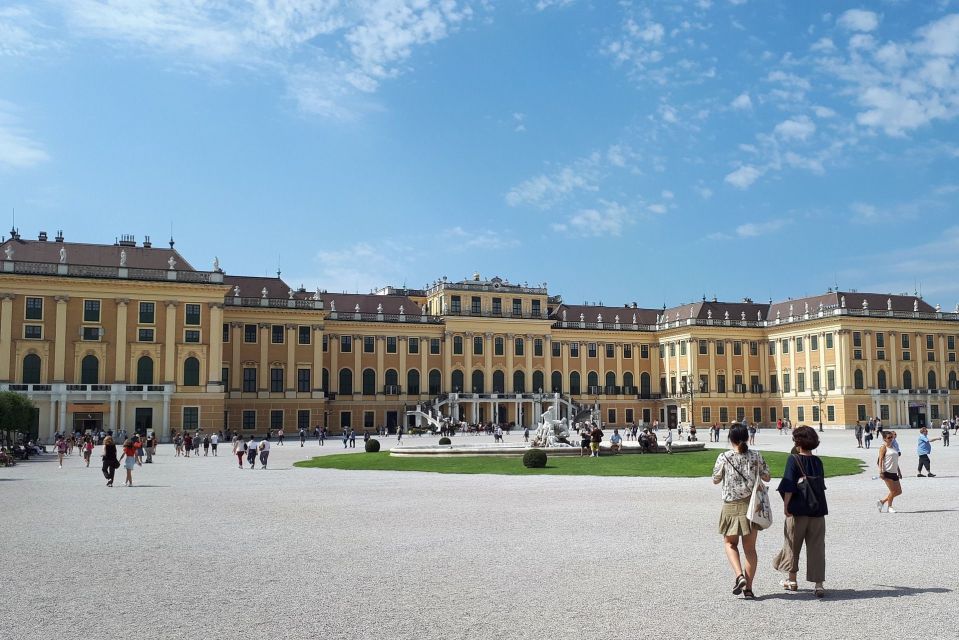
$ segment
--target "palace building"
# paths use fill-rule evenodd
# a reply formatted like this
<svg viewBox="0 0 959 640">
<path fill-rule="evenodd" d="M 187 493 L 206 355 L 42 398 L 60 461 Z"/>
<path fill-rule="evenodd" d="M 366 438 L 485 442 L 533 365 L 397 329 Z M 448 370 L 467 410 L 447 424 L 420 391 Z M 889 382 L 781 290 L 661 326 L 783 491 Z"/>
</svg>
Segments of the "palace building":
<svg viewBox="0 0 959 640">
<path fill-rule="evenodd" d="M 918 426 L 959 414 L 956 351 L 959 313 L 945 313 L 916 296 L 841 291 L 772 303 L 700 301 L 668 309 L 567 304 L 543 285 L 519 285 L 497 277 L 435 282 L 424 290 L 385 288 L 370 294 L 342 294 L 291 288 L 280 278 L 229 275 L 215 263 L 210 271 L 196 269 L 174 249 L 124 237 L 115 244 L 68 243 L 62 234 L 25 239 L 15 231 L 0 246 L 0 389 L 26 394 L 37 408 L 34 426 L 45 440 L 58 431 L 119 428 L 157 432 L 164 440 L 179 429 L 227 430 L 253 434 L 283 427 L 288 432 L 324 425 L 332 432 L 416 424 L 445 416 L 467 421 L 535 424 L 540 413 L 552 405 L 569 418 L 586 415 L 610 425 L 654 422 L 708 424 L 745 420 L 768 425 L 780 418 L 837 429 L 877 415 L 889 426 Z"/>
</svg>

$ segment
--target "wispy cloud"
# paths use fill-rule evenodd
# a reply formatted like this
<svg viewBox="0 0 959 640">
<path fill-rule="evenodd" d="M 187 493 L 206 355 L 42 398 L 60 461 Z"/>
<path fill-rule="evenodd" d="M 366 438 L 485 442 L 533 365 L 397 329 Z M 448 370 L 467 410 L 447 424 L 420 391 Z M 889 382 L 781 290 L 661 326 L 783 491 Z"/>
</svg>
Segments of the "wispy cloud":
<svg viewBox="0 0 959 640">
<path fill-rule="evenodd" d="M 707 235 L 706 239 L 712 241 L 743 239 L 751 239 L 777 233 L 787 226 L 793 223 L 793 218 L 777 218 L 759 222 L 751 222 L 741 224 L 731 231 L 727 232 L 715 232 Z"/>
<path fill-rule="evenodd" d="M 523 181 L 509 190 L 505 197 L 507 204 L 513 207 L 525 205 L 547 210 L 579 191 L 597 191 L 604 157 L 597 151 L 551 173 L 538 175 Z M 614 158 L 621 159 L 620 151 Z"/>
<path fill-rule="evenodd" d="M 512 249 L 520 246 L 522 242 L 506 229 L 496 231 L 488 230 L 473 230 L 469 231 L 460 226 L 456 226 L 440 232 L 442 236 L 453 241 L 445 245 L 448 250 L 455 252 L 473 249 L 494 250 Z"/>
<path fill-rule="evenodd" d="M 749 165 L 744 165 L 731 172 L 724 177 L 725 182 L 739 189 L 747 189 L 760 178 L 763 172 L 755 166 Z"/>
<path fill-rule="evenodd" d="M 600 237 L 619 236 L 633 220 L 627 208 L 618 202 L 601 200 L 596 208 L 589 208 L 580 210 L 567 218 L 565 222 L 551 225 L 555 231 L 577 236 Z"/>
<path fill-rule="evenodd" d="M 12 169 L 20 169 L 29 168 L 49 160 L 49 156 L 43 145 L 32 138 L 29 132 L 20 127 L 16 108 L 13 104 L 0 100 L 0 166 Z"/>
</svg>

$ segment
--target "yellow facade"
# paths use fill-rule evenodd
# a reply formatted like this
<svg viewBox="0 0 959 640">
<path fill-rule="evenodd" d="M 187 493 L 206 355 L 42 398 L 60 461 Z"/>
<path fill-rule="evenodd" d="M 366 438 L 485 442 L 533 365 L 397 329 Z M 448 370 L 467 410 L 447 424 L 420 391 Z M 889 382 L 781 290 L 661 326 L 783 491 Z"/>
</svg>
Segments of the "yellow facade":
<svg viewBox="0 0 959 640">
<path fill-rule="evenodd" d="M 634 422 L 728 423 L 739 418 L 769 426 L 780 418 L 838 428 L 875 415 L 892 425 L 929 423 L 956 413 L 958 314 L 941 312 L 915 297 L 833 292 L 814 298 L 771 304 L 703 302 L 668 310 L 566 305 L 543 286 L 515 285 L 498 278 L 435 282 L 425 290 L 385 289 L 369 296 L 292 290 L 279 278 L 249 278 L 193 269 L 173 249 L 116 245 L 78 245 L 12 238 L 0 246 L 0 388 L 27 394 L 35 403 L 40 437 L 75 429 L 153 430 L 164 438 L 181 429 L 230 430 L 247 434 L 323 426 L 335 433 L 348 426 L 360 431 L 420 420 L 405 413 L 416 406 L 470 422 L 496 421 L 531 426 L 546 407 L 557 403 L 565 415 L 585 407 L 605 423 L 621 426 Z"/>
</svg>

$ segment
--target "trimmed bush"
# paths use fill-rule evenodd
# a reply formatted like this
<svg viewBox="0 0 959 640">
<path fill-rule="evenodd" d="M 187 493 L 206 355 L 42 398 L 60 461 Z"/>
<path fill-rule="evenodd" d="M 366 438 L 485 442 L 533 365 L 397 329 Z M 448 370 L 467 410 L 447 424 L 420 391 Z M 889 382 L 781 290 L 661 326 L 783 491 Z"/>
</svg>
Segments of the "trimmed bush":
<svg viewBox="0 0 959 640">
<path fill-rule="evenodd" d="M 446 437 L 442 437 L 439 441 L 439 445 L 451 445 L 451 441 L 450 438 Z"/>
<path fill-rule="evenodd" d="M 528 468 L 545 468 L 547 463 L 547 455 L 542 449 L 530 449 L 523 455 L 523 465 Z"/>
<path fill-rule="evenodd" d="M 375 453 L 380 451 L 380 442 L 375 439 L 369 439 L 365 444 L 365 451 L 371 453 Z"/>
</svg>

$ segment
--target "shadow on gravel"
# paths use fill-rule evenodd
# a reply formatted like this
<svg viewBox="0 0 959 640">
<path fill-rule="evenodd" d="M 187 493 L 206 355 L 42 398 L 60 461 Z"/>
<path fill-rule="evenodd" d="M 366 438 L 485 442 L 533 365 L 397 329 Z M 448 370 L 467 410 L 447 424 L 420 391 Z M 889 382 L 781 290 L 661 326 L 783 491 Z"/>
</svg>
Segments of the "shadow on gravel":
<svg viewBox="0 0 959 640">
<path fill-rule="evenodd" d="M 18 481 L 23 480 L 20 478 L 0 478 L 0 481 Z"/>
<path fill-rule="evenodd" d="M 916 514 L 935 513 L 954 512 L 959 511 L 959 509 L 935 509 L 933 510 L 926 510 L 904 511 L 898 511 L 898 513 L 905 514 Z"/>
<path fill-rule="evenodd" d="M 134 484 L 131 488 L 170 488 L 170 485 L 161 485 L 139 484 Z"/>
<path fill-rule="evenodd" d="M 839 600 L 837 601 L 870 599 L 877 598 L 894 598 L 910 596 L 916 596 L 934 593 L 940 594 L 945 593 L 950 593 L 954 590 L 942 587 L 920 588 L 880 585 L 875 585 L 881 588 L 856 590 L 846 589 L 826 590 L 825 600 Z M 762 596 L 761 600 L 788 599 L 793 599 L 803 595 L 814 596 L 810 590 L 805 593 L 779 593 Z"/>
</svg>

